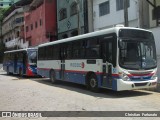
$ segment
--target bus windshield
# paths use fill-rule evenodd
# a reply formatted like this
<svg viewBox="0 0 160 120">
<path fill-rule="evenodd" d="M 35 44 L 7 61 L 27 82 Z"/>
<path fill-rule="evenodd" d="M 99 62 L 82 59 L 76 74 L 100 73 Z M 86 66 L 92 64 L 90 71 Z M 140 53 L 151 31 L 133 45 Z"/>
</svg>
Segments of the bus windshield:
<svg viewBox="0 0 160 120">
<path fill-rule="evenodd" d="M 30 51 L 32 50 L 28 51 L 28 55 L 29 63 L 36 64 L 37 62 L 37 51 Z"/>
<path fill-rule="evenodd" d="M 120 38 L 119 43 L 119 64 L 122 68 L 134 70 L 144 69 L 145 70 L 155 68 L 157 66 L 156 57 L 156 50 L 155 46 L 154 39 L 150 39 L 136 38 Z"/>
</svg>

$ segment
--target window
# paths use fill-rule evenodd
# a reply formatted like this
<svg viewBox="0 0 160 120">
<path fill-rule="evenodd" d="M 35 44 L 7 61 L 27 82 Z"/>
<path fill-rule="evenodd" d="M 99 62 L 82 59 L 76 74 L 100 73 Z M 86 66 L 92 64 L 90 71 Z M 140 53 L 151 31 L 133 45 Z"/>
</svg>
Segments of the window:
<svg viewBox="0 0 160 120">
<path fill-rule="evenodd" d="M 124 9 L 124 0 L 116 0 L 116 5 L 117 11 L 120 10 Z M 127 0 L 127 5 L 129 8 L 130 4 L 130 0 Z"/>
<path fill-rule="evenodd" d="M 72 42 L 68 42 L 70 43 L 66 43 L 65 46 L 65 58 L 67 59 L 71 59 L 72 57 Z"/>
<path fill-rule="evenodd" d="M 54 53 L 53 55 L 54 52 L 53 49 L 54 51 L 53 46 L 48 46 L 47 48 L 46 55 L 48 56 L 46 56 L 48 60 L 54 59 L 53 58 Z"/>
<path fill-rule="evenodd" d="M 53 59 L 56 60 L 60 59 L 60 45 L 54 45 L 54 49 L 52 50 L 54 50 L 54 54 Z"/>
<path fill-rule="evenodd" d="M 42 19 L 40 19 L 40 26 L 42 26 Z"/>
<path fill-rule="evenodd" d="M 21 18 L 16 18 L 14 22 L 16 23 L 14 24 L 18 24 L 24 22 L 24 17 L 19 17 Z"/>
<path fill-rule="evenodd" d="M 156 6 L 158 7 L 153 8 L 152 13 L 152 20 L 160 19 L 160 6 Z"/>
<path fill-rule="evenodd" d="M 98 58 L 96 59 L 100 58 L 100 44 L 98 39 L 96 38 L 89 38 L 87 42 L 86 54 L 86 58 L 89 59 Z"/>
<path fill-rule="evenodd" d="M 35 28 L 39 27 L 38 26 L 37 20 L 35 23 Z"/>
<path fill-rule="evenodd" d="M 66 18 L 67 18 L 67 12 L 66 8 L 62 8 L 64 9 L 61 9 L 59 13 L 60 15 L 60 19 L 58 20 L 62 20 Z"/>
<path fill-rule="evenodd" d="M 33 24 L 31 24 L 31 30 L 33 30 Z"/>
<path fill-rule="evenodd" d="M 0 4 L 0 6 L 3 6 L 3 4 Z"/>
<path fill-rule="evenodd" d="M 77 14 L 77 3 L 75 2 L 74 1 L 71 5 L 70 10 L 70 14 L 71 16 Z"/>
<path fill-rule="evenodd" d="M 26 32 L 30 31 L 29 30 L 27 25 L 26 28 Z"/>
<path fill-rule="evenodd" d="M 110 13 L 110 10 L 109 1 L 102 3 L 99 5 L 99 16 L 103 16 Z"/>
<path fill-rule="evenodd" d="M 40 60 L 44 60 L 45 58 L 45 47 L 41 47 L 43 48 L 39 48 L 38 53 L 38 59 Z"/>
</svg>

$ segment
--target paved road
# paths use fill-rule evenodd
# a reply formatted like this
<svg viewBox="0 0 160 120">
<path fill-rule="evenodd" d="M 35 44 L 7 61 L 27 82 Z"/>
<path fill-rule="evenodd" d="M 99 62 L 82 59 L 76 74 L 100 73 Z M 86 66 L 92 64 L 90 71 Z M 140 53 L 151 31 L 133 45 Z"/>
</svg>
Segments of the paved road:
<svg viewBox="0 0 160 120">
<path fill-rule="evenodd" d="M 60 82 L 56 85 L 52 85 L 48 79 L 40 78 L 26 78 L 22 79 L 16 76 L 8 76 L 3 72 L 1 70 L 0 75 L 0 111 L 123 111 L 160 111 L 160 93 L 139 90 L 135 91 L 115 92 L 107 90 L 102 90 L 101 93 L 94 93 L 86 90 L 84 86 L 73 84 L 62 82 Z M 75 119 L 83 119 L 81 118 L 54 118 L 56 119 L 66 119 L 70 120 Z M 140 120 L 140 118 L 129 118 L 130 120 L 134 120 L 136 119 Z M 109 118 L 111 119 L 122 120 L 122 118 Z M 45 120 L 52 119 L 52 118 L 41 118 Z M 145 120 L 151 120 L 148 118 L 142 118 Z M 89 119 L 97 120 L 97 118 L 91 118 Z M 128 118 L 123 118 L 123 120 L 128 120 Z M 82 118 L 87 120 L 90 118 Z M 158 117 L 153 119 L 158 120 Z M 109 119 L 107 118 L 100 118 L 103 119 Z"/>
</svg>

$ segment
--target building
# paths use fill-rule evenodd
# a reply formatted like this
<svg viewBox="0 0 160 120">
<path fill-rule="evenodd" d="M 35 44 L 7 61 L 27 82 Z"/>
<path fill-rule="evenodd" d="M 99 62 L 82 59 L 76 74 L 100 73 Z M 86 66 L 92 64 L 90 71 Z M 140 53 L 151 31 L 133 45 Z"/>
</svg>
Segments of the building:
<svg viewBox="0 0 160 120">
<path fill-rule="evenodd" d="M 24 24 L 24 8 L 23 6 L 30 3 L 33 0 L 28 0 L 24 1 L 23 0 L 19 1 L 14 4 L 5 12 L 4 17 L 5 15 L 2 25 L 2 32 L 3 42 L 4 42 L 6 47 L 8 48 L 6 49 L 11 49 L 26 48 L 28 47 L 28 43 L 24 41 L 24 37 L 22 33 L 23 28 Z"/>
<path fill-rule="evenodd" d="M 148 0 L 149 10 L 149 29 L 153 32 L 156 42 L 157 48 L 156 46 L 157 50 L 157 54 L 160 58 L 160 49 L 159 44 L 160 46 L 160 39 L 159 41 L 160 35 L 160 1 L 158 0 Z"/>
<path fill-rule="evenodd" d="M 57 31 L 56 18 L 56 0 L 33 0 L 33 1 L 29 6 L 29 11 L 25 12 L 24 17 L 25 25 L 24 23 L 25 33 L 24 31 L 25 40 L 29 42 L 29 46 L 36 46 L 40 44 L 56 40 L 57 38 L 57 34 L 56 29 Z"/>
<path fill-rule="evenodd" d="M 95 31 L 103 29 L 112 27 L 118 24 L 124 24 L 124 0 L 93 0 L 93 11 L 94 27 L 94 31 Z M 138 21 L 139 16 L 138 5 L 138 1 L 136 0 L 128 0 L 128 5 L 127 3 L 128 9 L 128 16 L 129 26 L 134 27 L 139 27 L 139 19 Z"/>
<path fill-rule="evenodd" d="M 88 13 L 87 8 L 88 8 L 87 4 L 87 0 L 66 0 L 60 1 L 62 0 L 57 0 L 57 14 L 58 34 L 58 39 L 68 38 L 69 37 L 76 36 L 80 34 L 83 34 L 88 32 Z"/>
</svg>

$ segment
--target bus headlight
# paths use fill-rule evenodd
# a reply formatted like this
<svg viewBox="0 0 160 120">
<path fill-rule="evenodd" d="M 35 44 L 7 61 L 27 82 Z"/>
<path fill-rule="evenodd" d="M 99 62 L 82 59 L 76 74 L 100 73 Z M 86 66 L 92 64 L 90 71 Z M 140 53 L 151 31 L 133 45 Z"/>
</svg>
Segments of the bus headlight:
<svg viewBox="0 0 160 120">
<path fill-rule="evenodd" d="M 121 72 L 120 76 L 122 79 L 122 80 L 126 81 L 130 81 L 130 78 L 126 75 L 128 74 L 122 73 Z"/>
<path fill-rule="evenodd" d="M 156 73 L 150 78 L 153 80 L 155 80 L 157 77 L 157 73 Z"/>
</svg>

